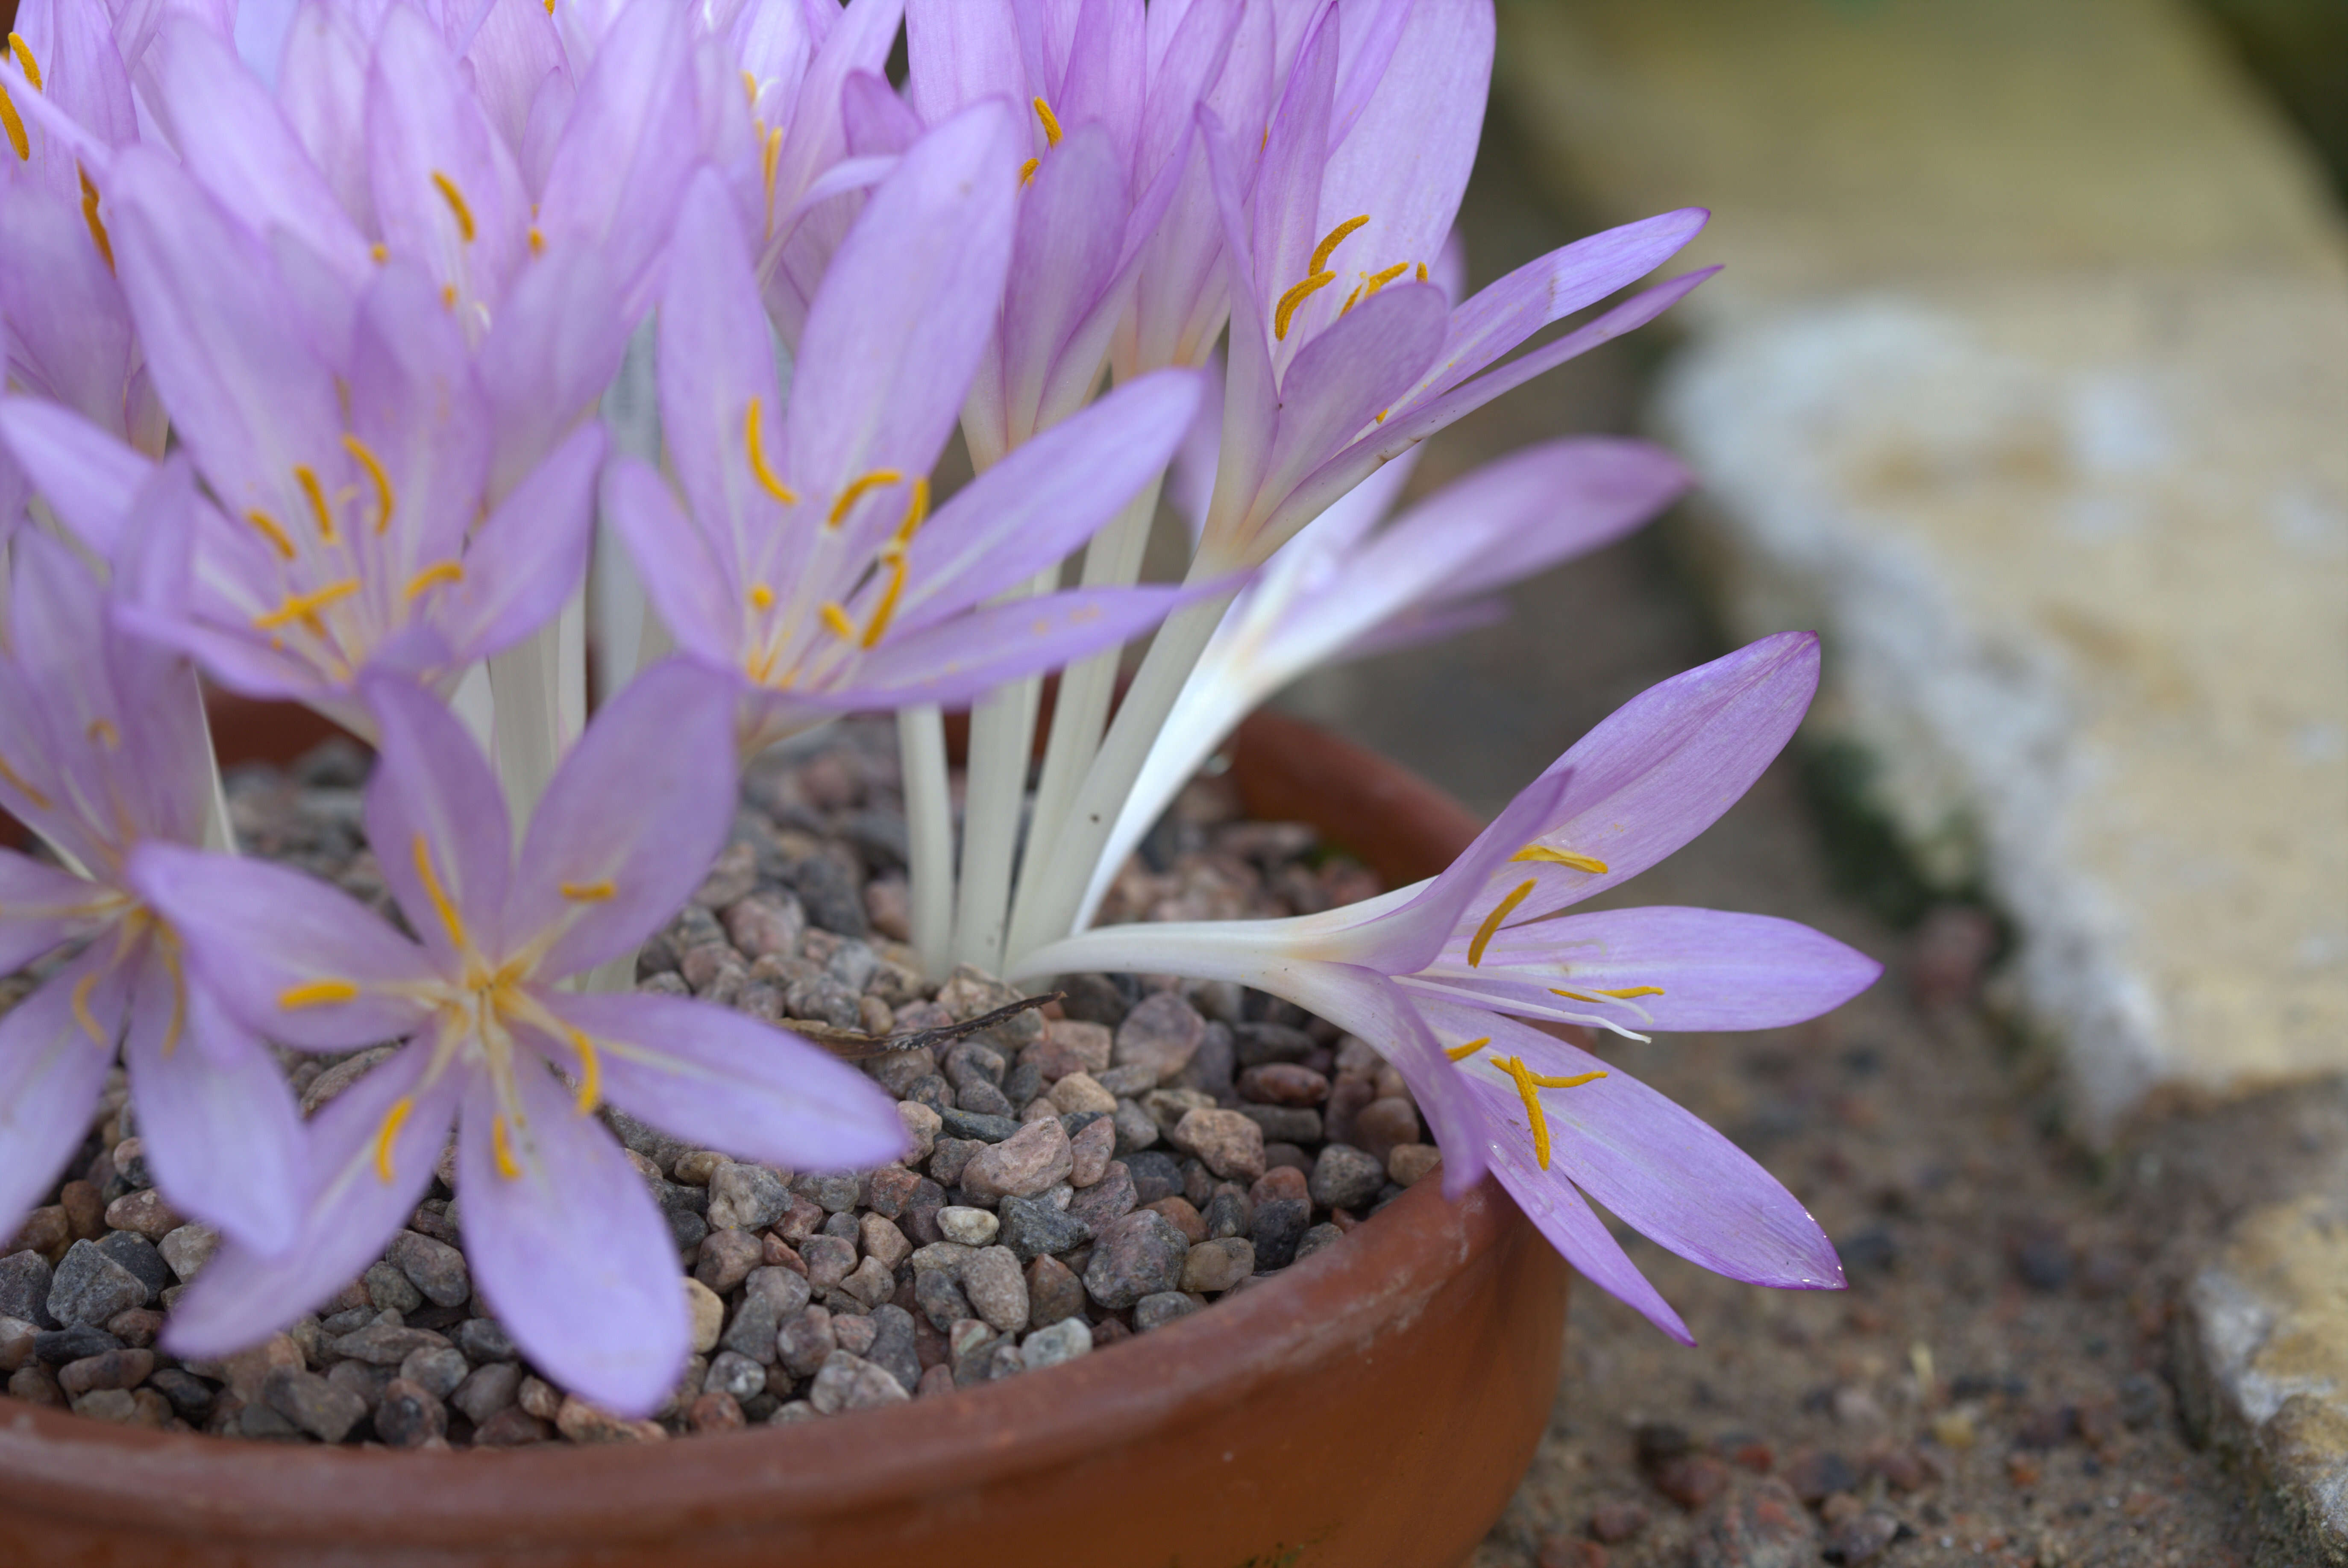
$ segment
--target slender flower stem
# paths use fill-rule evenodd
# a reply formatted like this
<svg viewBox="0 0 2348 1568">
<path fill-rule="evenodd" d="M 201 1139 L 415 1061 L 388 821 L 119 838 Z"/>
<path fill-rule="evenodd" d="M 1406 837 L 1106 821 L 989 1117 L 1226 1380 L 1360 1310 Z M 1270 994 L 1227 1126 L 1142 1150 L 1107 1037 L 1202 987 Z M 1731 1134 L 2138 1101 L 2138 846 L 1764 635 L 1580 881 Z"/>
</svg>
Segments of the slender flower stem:
<svg viewBox="0 0 2348 1568">
<path fill-rule="evenodd" d="M 239 851 L 224 789 L 224 781 L 208 717 L 200 727 L 203 737 L 205 771 L 207 776 L 206 810 L 202 841 L 204 849 L 234 855 Z M 204 702 L 199 686 L 195 695 L 201 715 Z"/>
<path fill-rule="evenodd" d="M 1005 951 L 1014 965 L 1030 950 L 1067 934 L 1097 861 L 1155 739 L 1236 592 L 1237 588 L 1187 604 L 1161 624 L 1068 813 L 1043 829 L 1055 841 L 1044 877 L 1023 907 L 1030 918 L 1013 931 Z"/>
<path fill-rule="evenodd" d="M 944 975 L 955 903 L 952 810 L 942 709 L 932 704 L 901 708 L 898 714 L 901 778 L 907 820 L 911 938 L 922 970 L 932 978 Z"/>
<path fill-rule="evenodd" d="M 561 752 L 560 671 L 561 617 L 557 617 L 510 649 L 489 660 L 489 683 L 494 699 L 492 725 L 497 771 L 513 821 L 525 823 L 551 777 Z"/>
<path fill-rule="evenodd" d="M 1062 672 L 1031 821 L 1045 828 L 1030 830 L 1012 911 L 1011 929 L 1016 930 L 1048 854 L 1049 825 L 1062 820 L 1097 751 L 1105 730 L 1122 650 L 1113 647 L 1070 665 Z M 1129 587 L 1138 581 L 1164 477 L 1161 472 L 1086 547 L 1082 572 L 1083 587 Z"/>
<path fill-rule="evenodd" d="M 951 951 L 953 959 L 994 973 L 1002 965 L 1012 876 L 1040 695 L 1040 675 L 1007 683 L 984 696 L 973 708 L 957 913 Z M 1003 603 L 1049 592 L 1057 583 L 1056 566 L 1001 597 Z"/>
</svg>

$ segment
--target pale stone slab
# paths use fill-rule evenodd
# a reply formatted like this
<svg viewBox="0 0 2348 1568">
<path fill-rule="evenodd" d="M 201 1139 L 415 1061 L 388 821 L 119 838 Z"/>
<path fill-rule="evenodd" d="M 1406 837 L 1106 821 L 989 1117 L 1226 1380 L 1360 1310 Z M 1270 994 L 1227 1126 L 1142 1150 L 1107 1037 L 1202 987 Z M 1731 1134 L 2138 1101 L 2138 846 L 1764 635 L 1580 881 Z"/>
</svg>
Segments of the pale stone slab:
<svg viewBox="0 0 2348 1568">
<path fill-rule="evenodd" d="M 1954 882 L 1976 872 L 2018 921 L 2023 1002 L 2065 1048 L 2085 1125 L 2105 1130 L 2157 1088 L 2229 1091 L 2348 1068 L 2348 243 L 2308 160 L 2182 6 L 2157 0 L 1829 6 L 1795 0 L 1578 0 L 1574 5 L 1503 5 L 1502 88 L 1554 173 L 1612 221 L 1697 201 L 1717 215 L 1691 260 L 1732 263 L 1683 313 L 1692 341 L 1666 379 L 1661 421 L 1705 483 L 1704 530 L 1725 608 L 1744 634 L 1816 624 L 1827 634 L 1828 686 L 1814 725 L 1873 756 L 1879 798 L 1928 866 Z"/>
</svg>

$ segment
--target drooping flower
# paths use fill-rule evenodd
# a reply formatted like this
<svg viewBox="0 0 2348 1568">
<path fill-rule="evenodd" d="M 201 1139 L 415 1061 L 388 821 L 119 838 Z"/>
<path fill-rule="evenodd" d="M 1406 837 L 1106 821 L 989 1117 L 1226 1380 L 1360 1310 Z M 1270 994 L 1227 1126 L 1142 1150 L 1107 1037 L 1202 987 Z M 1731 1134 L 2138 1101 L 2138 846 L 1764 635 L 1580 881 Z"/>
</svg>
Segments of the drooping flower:
<svg viewBox="0 0 2348 1568">
<path fill-rule="evenodd" d="M 1453 308 L 1430 273 L 1460 201 L 1483 119 L 1494 43 L 1491 0 L 1420 0 L 1401 20 L 1389 63 L 1364 100 L 1351 66 L 1372 44 L 1350 47 L 1340 35 L 1352 13 L 1329 6 L 1304 39 L 1257 157 L 1255 128 L 1208 122 L 1208 150 L 1224 234 L 1232 309 L 1222 458 L 1200 555 L 1209 571 L 1258 562 L 1383 462 L 1529 377 L 1653 318 L 1709 274 L 1693 274 L 1653 288 L 1500 369 L 1480 374 L 1540 328 L 1591 304 L 1650 272 L 1692 239 L 1707 215 L 1692 208 L 1609 231 L 1536 259 Z"/>
<path fill-rule="evenodd" d="M 731 689 L 685 661 L 670 661 L 638 676 L 592 723 L 549 785 L 516 856 L 499 781 L 458 720 L 427 691 L 385 676 L 365 683 L 382 738 L 366 803 L 366 832 L 415 941 L 337 891 L 284 868 L 151 846 L 133 859 L 133 882 L 182 932 L 199 982 L 246 1026 L 298 1049 L 348 1050 L 392 1037 L 408 1043 L 324 1109 L 311 1127 L 314 1189 L 294 1244 L 277 1256 L 226 1246 L 176 1307 L 168 1339 L 182 1355 L 224 1354 L 329 1297 L 374 1258 L 422 1197 L 454 1123 L 467 1253 L 477 1286 L 534 1362 L 564 1385 L 624 1413 L 646 1413 L 672 1389 L 688 1351 L 689 1328 L 669 1227 L 594 1109 L 608 1101 L 679 1137 L 797 1171 L 853 1169 L 897 1157 L 905 1137 L 892 1103 L 863 1076 L 816 1047 L 744 1015 L 684 999 L 566 992 L 557 983 L 633 948 L 685 902 L 724 840 L 735 803 Z"/>
<path fill-rule="evenodd" d="M 1035 0 L 913 0 L 908 8 L 909 98 L 926 123 L 939 123 L 987 96 L 1032 108 L 1012 263 L 993 336 L 973 383 L 963 425 L 980 469 L 1086 404 L 1099 382 L 1114 331 L 1128 314 L 1138 267 L 1192 160 L 1195 107 L 1220 73 L 1241 15 L 1236 4 L 1200 4 L 1148 15 L 1132 0 L 1095 0 L 1056 12 Z"/>
<path fill-rule="evenodd" d="M 1366 479 L 1279 551 L 1229 609 L 1159 735 L 1098 863 L 1078 923 L 1086 923 L 1124 860 L 1182 786 L 1251 710 L 1290 682 L 1318 665 L 1407 646 L 1498 619 L 1508 612 L 1496 593 L 1509 584 L 1612 542 L 1642 524 L 1687 487 L 1690 477 L 1675 459 L 1646 442 L 1603 437 L 1562 438 L 1529 447 L 1446 486 L 1380 529 L 1413 466 L 1416 449 Z"/>
<path fill-rule="evenodd" d="M 107 590 L 65 545 L 29 527 L 14 542 L 7 654 L 0 659 L 0 803 L 51 846 L 62 866 L 0 850 L 0 973 L 61 952 L 64 961 L 0 1022 L 0 1232 L 12 1232 L 80 1143 L 119 1047 L 147 1157 L 169 1202 L 258 1252 L 278 1248 L 292 1237 L 305 1165 L 297 1109 L 277 1066 L 257 1038 L 217 1014 L 205 996 L 184 986 L 179 935 L 128 880 L 127 865 L 141 844 L 201 842 L 211 779 L 195 680 L 185 661 L 114 629 Z M 157 476 L 133 518 L 133 527 L 175 526 L 189 480 L 176 462 Z"/>
<path fill-rule="evenodd" d="M 661 320 L 663 431 L 690 517 L 646 465 L 615 464 L 607 501 L 654 603 L 685 652 L 747 682 L 753 697 L 744 744 L 758 745 L 844 710 L 961 701 L 1002 682 L 1117 642 L 1155 623 L 1180 596 L 1169 589 L 1076 590 L 983 609 L 972 608 L 1061 559 L 1164 466 L 1197 404 L 1196 377 L 1172 372 L 1129 385 L 997 465 L 927 517 L 928 474 L 950 434 L 1006 263 L 1017 161 L 1008 111 L 984 103 L 928 133 L 873 193 L 817 296 L 784 404 L 745 253 L 715 175 L 699 176 L 680 219 Z"/>
<path fill-rule="evenodd" d="M 286 305 L 303 274 L 157 153 L 136 148 L 117 158 L 111 175 L 117 253 L 150 365 L 173 412 L 176 431 L 218 504 L 197 504 L 184 527 L 149 531 L 143 542 L 155 560 L 120 562 L 135 591 L 123 614 L 138 631 L 196 657 L 220 681 L 249 695 L 311 700 L 363 731 L 368 717 L 355 693 L 362 673 L 386 663 L 446 686 L 469 663 L 513 645 L 558 610 L 584 573 L 602 432 L 592 421 L 576 426 L 547 458 L 491 505 L 494 403 L 454 317 L 426 272 L 410 262 L 370 265 L 355 297 L 336 303 L 330 325 Z M 123 511 L 151 464 L 68 410 L 30 398 L 0 406 L 0 429 L 54 510 L 95 552 L 115 553 Z"/>
<path fill-rule="evenodd" d="M 1695 1121 L 1663 1117 L 1652 1095 L 1617 1070 L 1513 1020 L 1527 1017 L 1585 1024 L 1640 1038 L 1633 1027 L 1708 1030 L 1785 1026 L 1831 1009 L 1873 982 L 1880 965 L 1832 939 L 1787 920 L 1696 909 L 1656 908 L 1564 914 L 1570 905 L 1652 866 L 1719 818 L 1789 739 L 1817 686 L 1816 637 L 1785 633 L 1650 688 L 1596 727 L 1516 799 L 1442 876 L 1343 909 L 1290 920 L 1107 926 L 1029 954 L 1020 975 L 1105 968 L 1231 980 L 1286 997 L 1370 1042 L 1402 1071 L 1444 1150 L 1447 1191 L 1457 1193 L 1495 1169 L 1557 1244 L 1596 1281 L 1682 1338 L 1686 1330 L 1628 1265 L 1565 1182 L 1588 1190 L 1626 1221 L 1696 1262 L 1757 1283 L 1815 1289 L 1840 1284 L 1831 1249 L 1789 1194 Z M 1595 1145 L 1634 1146 L 1635 1157 L 1611 1153 L 1612 1175 L 1591 1175 Z M 1552 1113 L 1580 1146 L 1562 1164 Z M 1670 1183 L 1653 1174 L 1684 1156 L 1686 1180 Z"/>
</svg>

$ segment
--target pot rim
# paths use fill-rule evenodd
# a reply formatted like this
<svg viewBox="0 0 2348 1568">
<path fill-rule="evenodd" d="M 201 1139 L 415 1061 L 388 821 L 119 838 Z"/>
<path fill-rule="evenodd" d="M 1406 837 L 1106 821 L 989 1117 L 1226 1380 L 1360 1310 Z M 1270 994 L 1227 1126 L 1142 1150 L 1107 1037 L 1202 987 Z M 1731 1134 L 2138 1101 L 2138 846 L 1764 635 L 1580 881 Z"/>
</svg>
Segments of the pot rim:
<svg viewBox="0 0 2348 1568">
<path fill-rule="evenodd" d="M 12 1401 L 0 1419 L 0 1509 L 14 1496 L 48 1513 L 118 1523 L 168 1509 L 178 1532 L 216 1522 L 248 1538 L 334 1536 L 417 1542 L 478 1538 L 484 1529 L 542 1542 L 663 1533 L 683 1518 L 722 1519 L 737 1500 L 757 1495 L 761 1512 L 844 1513 L 891 1497 L 975 1486 L 1098 1449 L 1104 1434 L 1191 1427 L 1272 1378 L 1345 1353 L 1398 1320 L 1407 1326 L 1445 1282 L 1506 1236 L 1516 1208 L 1489 1177 L 1455 1203 L 1441 1197 L 1439 1181 L 1420 1181 L 1334 1246 L 1191 1316 L 1057 1366 L 933 1399 L 858 1412 L 854 1420 L 771 1426 L 663 1442 L 425 1453 L 265 1442 L 130 1428 Z M 1295 719 L 1262 714 L 1242 727 L 1233 769 L 1252 816 L 1314 820 L 1341 842 L 1378 818 L 1391 837 L 1396 811 L 1414 830 L 1370 849 L 1369 861 L 1396 882 L 1436 870 L 1480 830 L 1458 803 L 1389 761 Z M 420 1491 L 433 1498 L 429 1512 L 413 1506 Z"/>
</svg>

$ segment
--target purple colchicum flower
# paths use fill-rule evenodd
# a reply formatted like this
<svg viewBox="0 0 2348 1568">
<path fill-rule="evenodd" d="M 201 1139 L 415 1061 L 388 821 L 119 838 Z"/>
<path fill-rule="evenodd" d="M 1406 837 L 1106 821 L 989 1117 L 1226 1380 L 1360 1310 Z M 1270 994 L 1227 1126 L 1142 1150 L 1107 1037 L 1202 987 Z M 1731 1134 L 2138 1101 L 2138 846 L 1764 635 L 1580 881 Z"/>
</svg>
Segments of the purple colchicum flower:
<svg viewBox="0 0 2348 1568">
<path fill-rule="evenodd" d="M 1619 438 L 1563 438 L 1523 449 L 1439 490 L 1381 529 L 1377 526 L 1413 468 L 1416 448 L 1372 475 L 1283 546 L 1228 610 L 1156 740 L 1094 874 L 1078 922 L 1086 924 L 1127 856 L 1189 779 L 1250 711 L 1290 681 L 1324 663 L 1388 652 L 1497 621 L 1508 613 L 1498 589 L 1612 542 L 1642 524 L 1687 488 L 1691 478 L 1674 458 L 1648 443 Z"/>
<path fill-rule="evenodd" d="M 963 701 L 1002 682 L 1121 641 L 1156 623 L 1182 595 L 1173 589 L 1076 590 L 983 609 L 972 607 L 1060 560 L 1165 465 L 1197 405 L 1196 376 L 1172 371 L 1127 386 L 994 467 L 928 518 L 926 477 L 950 433 L 1006 267 L 1018 160 L 1010 112 L 989 102 L 928 133 L 874 191 L 813 303 L 785 407 L 762 330 L 748 260 L 716 175 L 702 174 L 687 196 L 669 259 L 659 367 L 664 433 L 689 518 L 649 466 L 623 460 L 607 484 L 607 505 L 655 606 L 685 652 L 745 682 L 751 695 L 743 743 L 753 748 L 849 709 Z"/>
<path fill-rule="evenodd" d="M 174 428 L 218 504 L 196 503 L 183 526 L 149 531 L 143 542 L 154 560 L 119 563 L 139 588 L 123 613 L 137 631 L 198 658 L 217 679 L 252 696 L 308 699 L 364 731 L 368 717 L 355 696 L 362 674 L 386 663 L 446 686 L 469 663 L 511 645 L 555 614 L 585 571 L 602 430 L 582 423 L 501 498 L 491 490 L 496 406 L 454 314 L 422 266 L 400 259 L 369 266 L 350 297 L 320 282 L 319 297 L 332 300 L 332 326 L 286 305 L 303 274 L 158 153 L 136 148 L 114 160 L 115 246 L 150 366 L 174 412 Z M 0 406 L 0 429 L 60 518 L 98 553 L 116 554 L 124 507 L 152 465 L 69 410 L 30 398 Z"/>
<path fill-rule="evenodd" d="M 69 407 L 144 452 L 160 453 L 166 420 L 139 350 L 124 295 L 114 275 L 114 260 L 99 190 L 79 153 L 129 145 L 139 136 L 130 74 L 104 6 L 67 0 L 27 0 L 18 7 L 6 54 L 18 71 L 17 80 L 0 88 L 0 310 L 6 317 L 7 380 L 13 386 Z"/>
<path fill-rule="evenodd" d="M 818 1048 L 742 1014 L 679 998 L 563 992 L 556 983 L 633 948 L 688 897 L 724 840 L 734 807 L 733 691 L 687 661 L 672 661 L 641 675 L 596 717 L 551 781 L 516 857 L 499 784 L 460 723 L 428 692 L 385 676 L 365 682 L 382 739 L 365 822 L 414 942 L 338 891 L 286 869 L 150 844 L 133 858 L 132 882 L 181 931 L 198 982 L 245 1025 L 297 1049 L 345 1050 L 395 1037 L 407 1045 L 324 1109 L 311 1125 L 312 1194 L 293 1244 L 275 1255 L 227 1245 L 176 1306 L 166 1339 L 180 1355 L 221 1355 L 251 1343 L 332 1295 L 374 1258 L 422 1197 L 454 1123 L 467 1253 L 478 1288 L 535 1363 L 566 1386 L 625 1414 L 648 1413 L 671 1391 L 689 1350 L 689 1326 L 669 1228 L 612 1135 L 591 1112 L 603 1100 L 698 1144 L 798 1170 L 853 1170 L 897 1158 L 906 1140 L 893 1104 L 867 1078 Z"/>
<path fill-rule="evenodd" d="M 170 1204 L 257 1252 L 283 1246 L 294 1233 L 305 1164 L 299 1113 L 277 1065 L 257 1038 L 220 1016 L 204 995 L 183 985 L 180 939 L 128 881 L 127 863 L 141 844 L 201 842 L 211 779 L 195 681 L 184 660 L 115 631 L 105 589 L 67 546 L 29 527 L 14 541 L 8 653 L 0 659 L 0 802 L 82 874 L 0 850 L 0 973 L 63 951 L 64 962 L 0 1021 L 0 1233 L 12 1233 L 80 1142 L 119 1045 L 148 1160 Z M 171 509 L 155 493 L 142 499 L 132 526 L 167 525 Z M 187 486 L 183 464 L 158 475 L 156 490 Z"/>
<path fill-rule="evenodd" d="M 1718 1135 L 1619 1071 L 1514 1019 L 1518 1016 L 1589 1024 L 1637 1038 L 1631 1026 L 1711 1030 L 1785 1026 L 1832 1008 L 1873 983 L 1879 965 L 1791 921 L 1703 910 L 1654 907 L 1564 916 L 1562 910 L 1654 864 L 1719 818 L 1789 739 L 1817 686 L 1817 638 L 1785 633 L 1650 688 L 1588 734 L 1514 800 L 1441 877 L 1340 910 L 1291 920 L 1110 926 L 1087 932 L 1028 954 L 1017 972 L 1146 971 L 1236 981 L 1291 999 L 1374 1044 L 1403 1072 L 1444 1150 L 1447 1191 L 1456 1195 L 1492 1169 L 1561 1251 L 1593 1280 L 1684 1340 L 1687 1330 L 1622 1256 L 1574 1190 L 1580 1187 L 1667 1248 L 1738 1279 L 1791 1288 L 1837 1288 L 1842 1279 L 1830 1245 L 1791 1195 Z M 1560 1115 L 1573 1153 L 1563 1160 L 1550 1115 Z"/>
<path fill-rule="evenodd" d="M 1011 267 L 993 336 L 977 371 L 963 421 L 975 463 L 983 471 L 1011 449 L 1085 406 L 1099 381 L 1114 332 L 1128 311 L 1138 271 L 1192 159 L 1195 107 L 1222 70 L 1241 14 L 1236 3 L 1169 7 L 1170 22 L 1128 0 L 1097 0 L 1056 10 L 1035 0 L 912 0 L 908 8 L 909 97 L 925 123 L 941 123 L 973 103 L 994 96 L 1033 108 Z"/>
</svg>

